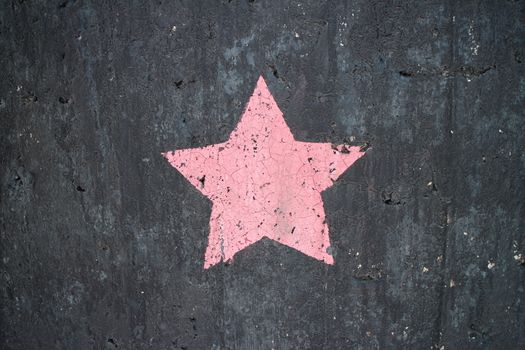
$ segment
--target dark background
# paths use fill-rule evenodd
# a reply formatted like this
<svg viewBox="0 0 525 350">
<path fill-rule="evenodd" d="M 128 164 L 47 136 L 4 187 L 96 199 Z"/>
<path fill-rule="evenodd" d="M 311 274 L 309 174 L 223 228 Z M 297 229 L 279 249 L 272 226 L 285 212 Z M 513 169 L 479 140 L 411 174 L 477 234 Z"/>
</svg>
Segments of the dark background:
<svg viewBox="0 0 525 350">
<path fill-rule="evenodd" d="M 524 1 L 243 1 L 5 1 L 0 4 L 1 226 L 1 349 L 523 349 L 525 345 L 525 207 L 524 105 L 525 9 Z M 323 195 L 336 263 L 331 267 L 267 239 L 239 252 L 232 263 L 203 270 L 211 204 L 159 155 L 162 151 L 201 146 L 224 141 L 235 126 L 260 74 L 264 76 L 296 138 L 302 141 L 369 144 L 372 148 Z"/>
</svg>

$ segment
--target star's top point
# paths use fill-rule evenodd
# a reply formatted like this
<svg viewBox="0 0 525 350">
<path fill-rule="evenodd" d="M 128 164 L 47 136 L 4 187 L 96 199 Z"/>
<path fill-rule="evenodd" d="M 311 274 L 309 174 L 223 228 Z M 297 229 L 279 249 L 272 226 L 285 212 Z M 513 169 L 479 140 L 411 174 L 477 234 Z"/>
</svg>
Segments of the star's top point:
<svg viewBox="0 0 525 350">
<path fill-rule="evenodd" d="M 264 78 L 262 75 L 260 75 L 257 82 L 256 89 L 256 91 L 258 87 L 265 88 L 266 88 L 269 92 L 268 87 Z"/>
<path fill-rule="evenodd" d="M 261 143 L 265 139 L 293 140 L 293 136 L 290 131 L 285 121 L 282 113 L 270 91 L 262 75 L 258 79 L 255 89 L 250 97 L 239 123 L 232 133 L 230 138 L 245 137 L 257 138 Z"/>
</svg>

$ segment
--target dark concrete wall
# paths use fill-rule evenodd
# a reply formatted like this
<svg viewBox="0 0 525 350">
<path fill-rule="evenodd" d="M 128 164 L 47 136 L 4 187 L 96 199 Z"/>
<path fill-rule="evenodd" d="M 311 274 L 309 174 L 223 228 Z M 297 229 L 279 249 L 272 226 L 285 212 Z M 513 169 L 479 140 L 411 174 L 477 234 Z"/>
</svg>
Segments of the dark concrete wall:
<svg viewBox="0 0 525 350">
<path fill-rule="evenodd" d="M 525 196 L 524 115 L 525 5 L 523 1 L 145 1 L 5 1 L 0 4 L 1 228 L 1 349 L 524 349 Z M 233 262 L 206 270 L 202 268 L 211 204 L 159 155 L 162 151 L 207 145 L 225 140 L 235 126 L 260 73 L 265 77 L 297 140 L 371 145 L 370 151 L 323 194 L 336 264 L 331 267 L 267 239 L 238 253 Z"/>
</svg>

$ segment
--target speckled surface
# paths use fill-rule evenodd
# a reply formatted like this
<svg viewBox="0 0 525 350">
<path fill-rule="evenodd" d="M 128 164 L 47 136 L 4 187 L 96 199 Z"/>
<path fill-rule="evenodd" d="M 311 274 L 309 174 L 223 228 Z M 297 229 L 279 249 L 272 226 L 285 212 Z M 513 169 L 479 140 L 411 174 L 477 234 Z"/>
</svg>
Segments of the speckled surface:
<svg viewBox="0 0 525 350">
<path fill-rule="evenodd" d="M 524 1 L 299 1 L 16 1 L 0 3 L 0 147 L 1 321 L 0 349 L 524 349 L 525 248 L 524 63 Z M 161 157 L 160 152 L 224 142 L 238 122 L 253 87 L 262 73 L 297 141 L 369 144 L 367 154 L 322 194 L 335 263 L 329 266 L 270 240 L 262 240 L 237 253 L 233 262 L 203 269 L 202 261 L 207 244 L 211 204 Z"/>
</svg>

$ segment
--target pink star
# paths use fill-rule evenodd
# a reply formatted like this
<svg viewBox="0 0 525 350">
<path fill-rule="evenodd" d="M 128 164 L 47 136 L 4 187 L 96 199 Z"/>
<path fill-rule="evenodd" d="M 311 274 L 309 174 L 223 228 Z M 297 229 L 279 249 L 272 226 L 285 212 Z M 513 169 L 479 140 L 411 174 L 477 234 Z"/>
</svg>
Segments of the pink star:
<svg viewBox="0 0 525 350">
<path fill-rule="evenodd" d="M 327 188 L 349 167 L 364 154 L 359 147 L 342 145 L 334 146 L 329 143 L 310 143 L 295 140 L 264 80 L 261 76 L 239 123 L 226 142 L 198 148 L 180 150 L 163 153 L 164 157 L 195 187 L 213 202 L 208 243 L 205 255 L 204 268 L 208 268 L 223 260 L 228 261 L 239 251 L 265 237 L 272 239 L 328 264 L 333 264 L 334 260 L 329 251 L 330 244 L 328 227 L 326 223 L 321 192 Z"/>
</svg>

